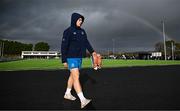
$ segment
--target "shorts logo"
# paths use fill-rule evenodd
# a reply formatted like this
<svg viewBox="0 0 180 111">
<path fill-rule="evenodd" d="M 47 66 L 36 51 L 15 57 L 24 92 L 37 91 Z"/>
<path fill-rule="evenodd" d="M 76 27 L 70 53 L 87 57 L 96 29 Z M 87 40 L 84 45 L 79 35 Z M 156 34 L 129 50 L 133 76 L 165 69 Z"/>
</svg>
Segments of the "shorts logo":
<svg viewBox="0 0 180 111">
<path fill-rule="evenodd" d="M 74 67 L 76 65 L 73 63 L 72 62 L 71 67 Z"/>
<path fill-rule="evenodd" d="M 74 35 L 76 35 L 76 32 L 73 32 Z"/>
</svg>

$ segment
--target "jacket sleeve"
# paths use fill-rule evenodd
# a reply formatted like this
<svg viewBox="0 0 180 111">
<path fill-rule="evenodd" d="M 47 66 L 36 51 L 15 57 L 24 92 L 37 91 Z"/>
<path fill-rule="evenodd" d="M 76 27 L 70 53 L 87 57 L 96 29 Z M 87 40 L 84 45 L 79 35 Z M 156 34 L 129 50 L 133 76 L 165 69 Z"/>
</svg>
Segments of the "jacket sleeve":
<svg viewBox="0 0 180 111">
<path fill-rule="evenodd" d="M 86 32 L 85 35 L 86 35 L 86 37 L 85 37 L 85 44 L 86 44 L 86 47 L 88 50 L 92 54 L 94 51 L 93 47 L 91 45 L 87 38 Z M 85 31 L 84 31 L 85 32 Z"/>
<path fill-rule="evenodd" d="M 67 55 L 69 44 L 69 33 L 66 29 L 63 34 L 61 46 L 62 62 L 63 63 L 67 62 Z"/>
</svg>

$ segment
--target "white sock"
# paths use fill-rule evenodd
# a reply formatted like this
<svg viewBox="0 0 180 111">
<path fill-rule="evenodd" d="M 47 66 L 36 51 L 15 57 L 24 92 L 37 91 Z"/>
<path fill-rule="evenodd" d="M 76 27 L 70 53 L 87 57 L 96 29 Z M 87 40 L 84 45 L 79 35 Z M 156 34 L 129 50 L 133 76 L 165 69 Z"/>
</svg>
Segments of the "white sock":
<svg viewBox="0 0 180 111">
<path fill-rule="evenodd" d="M 83 94 L 83 92 L 81 92 L 77 94 L 80 99 L 81 102 L 86 99 Z"/>
<path fill-rule="evenodd" d="M 71 88 L 67 88 L 65 94 L 71 94 Z"/>
</svg>

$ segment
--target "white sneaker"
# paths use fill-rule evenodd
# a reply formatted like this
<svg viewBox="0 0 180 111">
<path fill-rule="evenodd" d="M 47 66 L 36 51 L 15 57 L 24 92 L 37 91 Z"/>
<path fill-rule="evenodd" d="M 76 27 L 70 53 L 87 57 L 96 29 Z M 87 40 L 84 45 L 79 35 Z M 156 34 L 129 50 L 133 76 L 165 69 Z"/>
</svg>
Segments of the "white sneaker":
<svg viewBox="0 0 180 111">
<path fill-rule="evenodd" d="M 65 94 L 64 97 L 65 99 L 72 100 L 73 101 L 77 99 L 73 96 L 74 95 L 69 94 Z"/>
<path fill-rule="evenodd" d="M 94 70 L 97 70 L 98 68 L 99 67 L 94 67 Z"/>
<path fill-rule="evenodd" d="M 91 100 L 90 99 L 86 99 L 82 101 L 81 104 L 81 109 L 85 107 L 88 103 L 90 103 Z"/>
</svg>

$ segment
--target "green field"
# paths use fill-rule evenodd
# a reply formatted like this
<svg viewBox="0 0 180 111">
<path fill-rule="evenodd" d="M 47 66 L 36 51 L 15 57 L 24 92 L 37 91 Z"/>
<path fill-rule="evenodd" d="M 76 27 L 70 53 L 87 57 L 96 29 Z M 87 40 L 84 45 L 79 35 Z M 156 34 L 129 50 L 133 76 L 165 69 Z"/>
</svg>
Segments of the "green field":
<svg viewBox="0 0 180 111">
<path fill-rule="evenodd" d="M 53 70 L 64 69 L 64 68 L 60 60 L 61 59 L 25 59 L 23 60 L 14 61 L 8 62 L 1 62 L 0 65 L 0 71 L 7 71 L 24 70 Z M 180 61 L 176 61 L 168 60 L 167 61 L 161 60 L 117 60 L 107 59 L 103 59 L 103 68 L 112 67 L 124 67 L 141 66 L 146 66 L 163 65 L 180 65 Z M 91 68 L 91 63 L 90 59 L 86 58 L 84 59 L 83 60 L 83 68 Z"/>
</svg>

